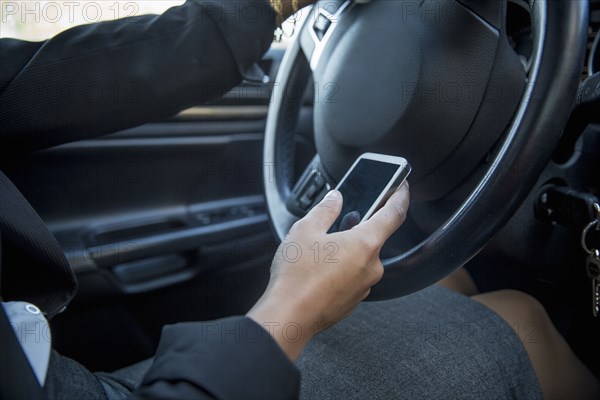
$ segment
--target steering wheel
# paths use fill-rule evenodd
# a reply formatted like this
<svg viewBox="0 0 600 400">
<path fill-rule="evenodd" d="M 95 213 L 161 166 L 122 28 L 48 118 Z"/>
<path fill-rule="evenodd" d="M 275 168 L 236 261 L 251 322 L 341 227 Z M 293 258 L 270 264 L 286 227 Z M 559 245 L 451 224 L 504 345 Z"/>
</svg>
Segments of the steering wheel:
<svg viewBox="0 0 600 400">
<path fill-rule="evenodd" d="M 369 301 L 401 297 L 435 283 L 469 261 L 510 218 L 529 193 L 551 156 L 569 116 L 577 91 L 584 60 L 587 35 L 589 6 L 588 1 L 556 1 L 534 0 L 530 3 L 532 50 L 528 62 L 514 51 L 507 36 L 507 1 L 489 0 L 422 0 L 364 1 L 320 1 L 315 5 L 283 58 L 274 89 L 266 127 L 264 151 L 264 181 L 267 204 L 274 229 L 280 239 L 284 238 L 293 223 L 343 176 L 358 155 L 368 151 L 403 156 L 412 163 L 411 191 L 414 200 L 434 204 L 450 196 L 472 177 L 476 180 L 451 216 L 418 244 L 382 260 L 385 270 L 383 280 L 372 289 Z M 298 182 L 294 182 L 295 126 L 311 74 L 314 81 L 314 131 L 317 154 Z"/>
</svg>

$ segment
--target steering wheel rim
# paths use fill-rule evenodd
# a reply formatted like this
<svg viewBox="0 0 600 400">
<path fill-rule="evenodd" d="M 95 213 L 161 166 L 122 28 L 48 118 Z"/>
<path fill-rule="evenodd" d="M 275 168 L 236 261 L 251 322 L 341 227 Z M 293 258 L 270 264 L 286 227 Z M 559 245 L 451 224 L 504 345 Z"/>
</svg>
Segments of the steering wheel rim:
<svg viewBox="0 0 600 400">
<path fill-rule="evenodd" d="M 584 61 L 589 6 L 586 1 L 559 2 L 544 0 L 536 0 L 531 3 L 533 22 L 534 49 L 528 83 L 519 103 L 518 108 L 485 174 L 463 203 L 446 222 L 419 244 L 402 254 L 382 260 L 385 268 L 384 279 L 372 289 L 368 300 L 382 300 L 405 296 L 435 283 L 472 259 L 510 218 L 528 194 L 551 156 L 569 116 L 575 98 Z M 291 226 L 298 218 L 287 209 L 286 203 L 291 193 L 291 173 L 293 166 L 293 148 L 290 144 L 301 103 L 301 96 L 290 88 L 304 85 L 311 71 L 309 62 L 302 53 L 300 39 L 302 35 L 298 35 L 286 52 L 278 74 L 267 121 L 264 150 L 264 179 L 266 200 L 273 227 L 279 239 L 284 238 Z M 307 29 L 306 22 L 302 29 Z"/>
</svg>

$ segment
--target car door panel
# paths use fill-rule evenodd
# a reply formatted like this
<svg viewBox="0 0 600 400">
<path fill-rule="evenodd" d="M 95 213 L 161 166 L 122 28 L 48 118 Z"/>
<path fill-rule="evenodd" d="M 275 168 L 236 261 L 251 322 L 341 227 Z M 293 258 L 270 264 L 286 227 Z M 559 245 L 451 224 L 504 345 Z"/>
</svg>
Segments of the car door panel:
<svg viewBox="0 0 600 400">
<path fill-rule="evenodd" d="M 245 312 L 258 297 L 268 281 L 268 269 L 277 244 L 270 227 L 263 195 L 262 160 L 263 136 L 272 83 L 257 84 L 243 83 L 221 99 L 185 111 L 173 118 L 95 139 L 71 143 L 18 158 L 2 168 L 43 218 L 62 246 L 79 280 L 79 292 L 68 313 L 57 317 L 53 323 L 55 347 L 63 353 L 74 357 L 93 369 L 113 369 L 151 355 L 162 325 L 169 322 L 207 319 Z M 284 49 L 274 49 L 267 54 L 262 65 L 274 77 Z M 297 148 L 301 159 L 309 160 L 314 150 L 310 141 L 300 140 Z M 105 339 L 113 336 L 115 325 L 124 330 L 123 342 L 116 346 Z M 303 129 L 311 130 L 311 108 L 309 104 L 303 112 Z M 82 329 L 73 326 L 82 327 L 89 346 L 80 345 Z"/>
</svg>

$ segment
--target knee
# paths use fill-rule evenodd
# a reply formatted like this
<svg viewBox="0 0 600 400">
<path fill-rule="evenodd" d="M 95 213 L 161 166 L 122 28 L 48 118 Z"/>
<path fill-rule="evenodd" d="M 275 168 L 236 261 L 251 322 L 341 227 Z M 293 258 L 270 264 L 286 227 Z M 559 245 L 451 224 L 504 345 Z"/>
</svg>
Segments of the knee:
<svg viewBox="0 0 600 400">
<path fill-rule="evenodd" d="M 523 341 L 534 341 L 539 334 L 542 334 L 551 327 L 551 321 L 543 305 L 537 299 L 530 295 L 520 291 L 514 290 L 502 290 L 496 292 L 488 293 L 474 297 L 477 300 L 500 315 L 516 332 Z"/>
<path fill-rule="evenodd" d="M 510 312 L 516 320 L 523 322 L 540 322 L 548 320 L 548 316 L 544 307 L 535 297 L 523 292 L 515 290 L 504 290 L 499 292 L 499 296 L 501 296 L 503 301 Z"/>
</svg>

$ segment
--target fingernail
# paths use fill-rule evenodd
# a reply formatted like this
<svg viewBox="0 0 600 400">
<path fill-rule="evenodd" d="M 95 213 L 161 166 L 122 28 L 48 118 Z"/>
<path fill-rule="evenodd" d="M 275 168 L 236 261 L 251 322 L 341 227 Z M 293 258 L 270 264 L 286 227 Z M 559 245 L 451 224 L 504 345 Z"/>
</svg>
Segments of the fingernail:
<svg viewBox="0 0 600 400">
<path fill-rule="evenodd" d="M 324 200 L 337 200 L 340 198 L 341 194 L 338 190 L 332 190 L 325 196 Z"/>
</svg>

